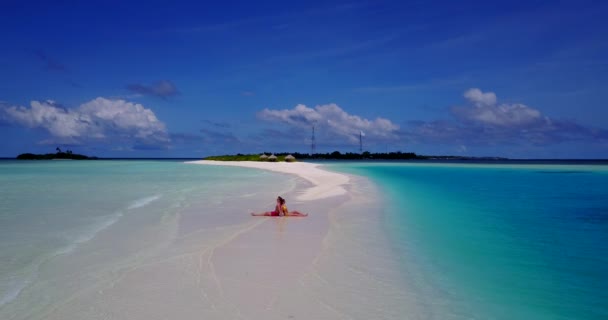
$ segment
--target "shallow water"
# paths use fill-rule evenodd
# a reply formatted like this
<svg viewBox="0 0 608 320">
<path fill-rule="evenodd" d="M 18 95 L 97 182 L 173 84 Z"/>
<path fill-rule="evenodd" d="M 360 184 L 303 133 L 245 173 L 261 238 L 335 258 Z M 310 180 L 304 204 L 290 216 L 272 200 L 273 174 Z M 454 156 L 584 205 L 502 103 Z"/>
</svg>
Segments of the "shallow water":
<svg viewBox="0 0 608 320">
<path fill-rule="evenodd" d="M 84 289 L 79 286 L 94 285 L 96 281 L 111 281 L 115 270 L 135 265 L 134 259 L 142 261 L 154 251 L 179 237 L 186 237 L 189 233 L 219 227 L 228 229 L 246 222 L 249 212 L 271 208 L 274 197 L 281 192 L 290 191 L 296 182 L 276 174 L 258 170 L 190 165 L 175 161 L 0 161 L 0 274 L 0 319 L 45 318 L 44 314 Z M 264 181 L 275 181 L 272 185 L 262 188 L 250 188 Z M 210 238 L 219 237 L 223 230 L 208 233 Z M 71 277 L 75 271 L 79 277 Z"/>
<path fill-rule="evenodd" d="M 349 318 L 422 319 L 595 319 L 607 317 L 607 275 L 603 267 L 608 261 L 608 167 L 595 165 L 502 165 L 347 163 L 326 164 L 329 169 L 353 174 L 348 196 L 320 202 L 290 202 L 290 208 L 311 212 L 311 216 L 303 220 L 251 220 L 249 212 L 271 209 L 277 193 L 292 199 L 295 186 L 304 187 L 301 178 L 246 168 L 192 165 L 174 161 L 39 161 L 29 162 L 1 161 L 0 166 L 0 296 L 0 319 L 124 318 L 147 319 L 164 313 L 184 319 L 237 317 L 247 308 L 269 320 L 305 314 L 321 319 Z M 295 280 L 283 275 L 286 288 L 275 282 L 277 292 L 286 292 L 269 307 L 258 305 L 243 293 L 259 290 L 258 283 L 234 263 L 235 259 L 271 281 L 277 280 L 262 267 L 245 239 L 279 239 L 278 246 L 258 246 L 274 261 L 293 250 L 283 251 L 282 241 L 294 241 L 293 248 L 302 244 L 302 271 Z M 323 238 L 321 249 L 310 267 L 304 259 L 316 250 L 309 240 Z M 226 296 L 211 290 L 222 280 Z M 325 218 L 329 219 L 329 232 L 323 228 Z"/>
<path fill-rule="evenodd" d="M 608 274 L 605 267 L 608 262 L 608 165 L 528 165 L 369 163 L 335 163 L 327 165 L 330 169 L 366 176 L 377 184 L 386 197 L 384 225 L 391 239 L 394 252 L 401 257 L 401 268 L 420 305 L 426 305 L 419 316 L 440 319 L 598 319 L 608 317 L 608 292 Z"/>
</svg>

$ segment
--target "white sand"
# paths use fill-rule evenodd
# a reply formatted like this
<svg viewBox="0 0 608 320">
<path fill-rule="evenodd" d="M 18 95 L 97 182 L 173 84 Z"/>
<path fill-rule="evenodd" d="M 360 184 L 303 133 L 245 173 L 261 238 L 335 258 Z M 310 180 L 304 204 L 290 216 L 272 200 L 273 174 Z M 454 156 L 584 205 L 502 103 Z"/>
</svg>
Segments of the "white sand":
<svg viewBox="0 0 608 320">
<path fill-rule="evenodd" d="M 39 277 L 50 280 L 38 285 L 47 292 L 64 292 L 58 302 L 38 302 L 34 305 L 10 305 L 20 312 L 10 319 L 234 319 L 385 319 L 430 318 L 415 310 L 420 303 L 412 303 L 400 280 L 401 276 L 385 238 L 381 223 L 378 190 L 364 178 L 323 171 L 317 163 L 278 163 L 195 161 L 194 164 L 236 166 L 268 170 L 297 176 L 311 184 L 295 183 L 295 189 L 284 190 L 290 209 L 309 213 L 309 217 L 251 217 L 244 208 L 252 202 L 263 204 L 258 198 L 234 197 L 237 202 L 214 204 L 215 198 L 202 195 L 198 205 L 176 209 L 178 214 L 164 217 L 161 223 L 142 224 L 144 215 L 126 215 L 121 223 L 99 235 L 82 249 L 46 265 Z M 261 192 L 271 205 L 276 192 L 288 185 L 287 179 L 278 179 Z M 37 288 L 32 288 L 30 301 L 37 301 Z M 204 214 L 206 210 L 221 214 Z M 259 212 L 270 208 L 256 207 Z"/>
<path fill-rule="evenodd" d="M 422 314 L 418 301 L 412 304 L 411 292 L 407 292 L 394 256 L 390 249 L 381 225 L 380 196 L 374 185 L 363 178 L 323 170 L 321 164 L 303 163 L 233 161 L 193 161 L 198 164 L 248 167 L 295 175 L 310 182 L 313 186 L 294 192 L 310 214 L 308 218 L 275 218 L 261 217 L 266 221 L 240 234 L 216 250 L 213 259 L 217 280 L 223 284 L 224 298 L 232 302 L 232 311 L 222 315 L 238 314 L 237 318 L 258 319 L 401 319 Z"/>
<path fill-rule="evenodd" d="M 346 194 L 344 187 L 349 181 L 349 177 L 345 175 L 324 170 L 319 169 L 319 164 L 296 162 L 291 163 L 287 162 L 266 162 L 244 161 L 219 161 L 202 160 L 189 162 L 190 163 L 209 165 L 233 166 L 254 168 L 284 173 L 296 175 L 312 183 L 314 187 L 305 190 L 296 198 L 303 201 L 312 200 L 316 200 Z"/>
</svg>

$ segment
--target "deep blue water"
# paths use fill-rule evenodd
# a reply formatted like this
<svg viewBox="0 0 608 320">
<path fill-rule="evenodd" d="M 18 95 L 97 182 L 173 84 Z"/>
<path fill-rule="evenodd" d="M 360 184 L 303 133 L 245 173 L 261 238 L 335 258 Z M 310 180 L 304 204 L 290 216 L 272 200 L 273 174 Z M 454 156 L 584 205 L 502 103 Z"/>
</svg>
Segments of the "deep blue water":
<svg viewBox="0 0 608 320">
<path fill-rule="evenodd" d="M 443 314 L 435 314 L 435 318 L 520 319 L 608 319 L 608 166 L 604 165 L 454 164 L 370 163 L 330 163 L 328 168 L 366 176 L 378 184 L 387 199 L 383 219 L 394 250 L 399 255 L 404 275 L 416 279 L 410 279 L 431 308 L 435 305 Z"/>
</svg>

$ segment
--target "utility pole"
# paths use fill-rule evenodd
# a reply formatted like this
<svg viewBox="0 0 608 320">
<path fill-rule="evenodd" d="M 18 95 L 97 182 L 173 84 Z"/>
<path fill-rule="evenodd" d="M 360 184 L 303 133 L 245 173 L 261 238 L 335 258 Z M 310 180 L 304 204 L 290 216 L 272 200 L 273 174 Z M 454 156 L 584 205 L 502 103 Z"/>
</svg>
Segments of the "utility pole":
<svg viewBox="0 0 608 320">
<path fill-rule="evenodd" d="M 360 129 L 360 153 L 363 153 L 362 148 L 362 139 L 363 133 Z"/>
<path fill-rule="evenodd" d="M 311 146 L 311 156 L 313 156 L 314 155 L 316 151 L 315 136 L 315 128 L 313 123 L 312 127 L 312 131 Z"/>
</svg>

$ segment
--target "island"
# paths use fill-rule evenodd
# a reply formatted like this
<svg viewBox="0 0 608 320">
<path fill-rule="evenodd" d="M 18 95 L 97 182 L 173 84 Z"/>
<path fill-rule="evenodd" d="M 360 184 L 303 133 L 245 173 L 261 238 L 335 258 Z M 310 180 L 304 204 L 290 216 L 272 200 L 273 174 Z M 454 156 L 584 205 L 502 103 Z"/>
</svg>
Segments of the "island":
<svg viewBox="0 0 608 320">
<path fill-rule="evenodd" d="M 70 150 L 62 151 L 59 147 L 55 149 L 58 152 L 54 153 L 41 154 L 25 153 L 21 154 L 16 157 L 17 160 L 93 160 L 98 158 L 96 157 L 91 157 L 84 155 L 74 153 Z"/>
<path fill-rule="evenodd" d="M 338 151 L 328 153 L 318 153 L 312 154 L 295 152 L 293 153 L 280 152 L 280 153 L 265 152 L 261 154 L 245 154 L 210 156 L 203 159 L 205 160 L 228 161 L 273 161 L 280 162 L 284 161 L 291 162 L 298 160 L 450 160 L 461 161 L 475 160 L 482 161 L 503 160 L 507 160 L 506 158 L 496 157 L 479 157 L 457 156 L 432 156 L 418 155 L 412 152 L 401 152 L 401 151 L 382 153 L 371 153 L 367 151 L 360 153 L 342 153 Z"/>
</svg>

